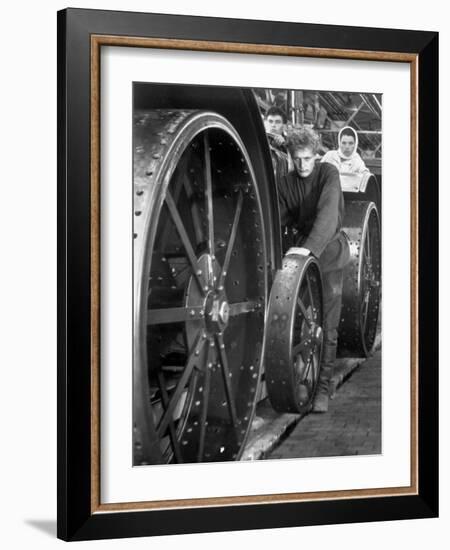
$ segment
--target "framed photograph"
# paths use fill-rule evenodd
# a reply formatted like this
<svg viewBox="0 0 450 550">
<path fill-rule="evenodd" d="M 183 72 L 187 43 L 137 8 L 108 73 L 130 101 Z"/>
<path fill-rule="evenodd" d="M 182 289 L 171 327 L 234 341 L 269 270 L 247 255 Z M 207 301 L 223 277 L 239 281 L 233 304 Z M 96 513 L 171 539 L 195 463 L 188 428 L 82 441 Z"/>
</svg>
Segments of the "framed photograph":
<svg viewBox="0 0 450 550">
<path fill-rule="evenodd" d="M 58 538 L 77 540 L 433 517 L 438 515 L 437 209 L 438 187 L 438 33 L 429 32 L 69 9 L 58 14 Z"/>
</svg>

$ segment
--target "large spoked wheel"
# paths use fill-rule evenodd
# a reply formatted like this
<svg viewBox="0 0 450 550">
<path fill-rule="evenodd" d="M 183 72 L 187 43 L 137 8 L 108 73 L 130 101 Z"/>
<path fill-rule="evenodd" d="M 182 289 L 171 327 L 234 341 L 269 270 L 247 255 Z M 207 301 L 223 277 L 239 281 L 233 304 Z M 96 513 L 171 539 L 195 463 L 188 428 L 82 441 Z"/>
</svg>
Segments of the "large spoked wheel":
<svg viewBox="0 0 450 550">
<path fill-rule="evenodd" d="M 264 328 L 264 315 L 268 291 L 266 245 L 261 203 L 258 188 L 246 149 L 233 127 L 219 115 L 198 111 L 156 110 L 136 113 L 134 136 L 134 287 L 134 464 L 235 460 L 240 457 L 253 416 L 260 377 Z"/>
<path fill-rule="evenodd" d="M 315 394 L 319 376 L 323 336 L 323 302 L 320 270 L 316 260 L 311 257 L 305 257 L 294 255 L 286 255 L 282 267 L 277 273 L 270 294 L 266 331 L 267 345 L 265 361 L 265 377 L 269 398 L 274 409 L 280 412 L 302 413 L 309 409 Z"/>
<path fill-rule="evenodd" d="M 341 355 L 350 354 L 350 355 L 367 356 L 371 354 L 375 341 L 379 314 L 381 290 L 381 249 L 380 226 L 377 208 L 373 202 L 352 201 L 345 204 L 346 212 L 343 224 L 344 230 L 349 238 L 351 259 L 344 273 L 343 295 L 341 319 L 339 330 L 339 346 Z"/>
</svg>

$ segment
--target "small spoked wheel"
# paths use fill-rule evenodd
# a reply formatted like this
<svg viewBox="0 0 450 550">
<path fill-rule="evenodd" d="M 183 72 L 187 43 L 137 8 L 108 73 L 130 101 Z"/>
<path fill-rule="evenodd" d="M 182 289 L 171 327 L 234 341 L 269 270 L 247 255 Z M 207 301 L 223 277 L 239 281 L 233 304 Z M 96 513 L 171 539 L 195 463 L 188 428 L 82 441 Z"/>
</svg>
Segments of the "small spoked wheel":
<svg viewBox="0 0 450 550">
<path fill-rule="evenodd" d="M 266 329 L 265 377 L 269 398 L 274 409 L 280 412 L 303 413 L 310 408 L 316 391 L 320 368 L 323 338 L 323 302 L 320 270 L 317 262 L 314 258 L 294 255 L 286 255 L 282 267 L 276 274 L 270 295 Z"/>
<path fill-rule="evenodd" d="M 222 116 L 202 111 L 155 110 L 137 113 L 135 117 L 135 172 L 134 265 L 135 301 L 134 392 L 134 464 L 239 460 L 250 428 L 260 381 L 267 288 L 267 257 L 264 222 L 258 187 L 246 149 L 233 127 Z"/>
<path fill-rule="evenodd" d="M 378 323 L 381 292 L 381 247 L 380 224 L 377 208 L 373 202 L 353 201 L 345 204 L 346 212 L 343 225 L 349 241 L 351 259 L 344 272 L 343 294 L 341 316 L 339 331 L 339 346 L 341 356 L 346 354 L 364 356 L 370 355 L 374 347 Z"/>
</svg>

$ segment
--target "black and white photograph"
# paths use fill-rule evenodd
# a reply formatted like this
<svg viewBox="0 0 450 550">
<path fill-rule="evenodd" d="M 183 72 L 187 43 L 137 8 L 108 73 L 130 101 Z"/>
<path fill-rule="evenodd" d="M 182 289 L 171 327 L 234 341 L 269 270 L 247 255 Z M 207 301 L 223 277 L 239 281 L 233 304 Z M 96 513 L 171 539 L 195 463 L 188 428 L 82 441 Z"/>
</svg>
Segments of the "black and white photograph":
<svg viewBox="0 0 450 550">
<path fill-rule="evenodd" d="M 134 82 L 133 87 L 133 312 L 133 466 L 144 465 L 382 454 L 382 364 L 381 360 L 382 232 L 382 94 L 354 91 L 207 86 Z"/>
</svg>

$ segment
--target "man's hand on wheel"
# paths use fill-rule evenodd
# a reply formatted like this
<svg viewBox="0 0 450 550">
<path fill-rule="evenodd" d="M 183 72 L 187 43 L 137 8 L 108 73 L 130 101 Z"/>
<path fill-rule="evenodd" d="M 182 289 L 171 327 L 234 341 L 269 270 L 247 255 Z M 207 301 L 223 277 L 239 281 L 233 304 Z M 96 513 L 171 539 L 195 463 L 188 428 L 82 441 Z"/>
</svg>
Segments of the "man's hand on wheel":
<svg viewBox="0 0 450 550">
<path fill-rule="evenodd" d="M 286 254 L 287 255 L 295 254 L 297 255 L 306 256 L 310 255 L 310 250 L 306 248 L 302 247 L 292 247 L 290 248 L 289 248 Z"/>
</svg>

